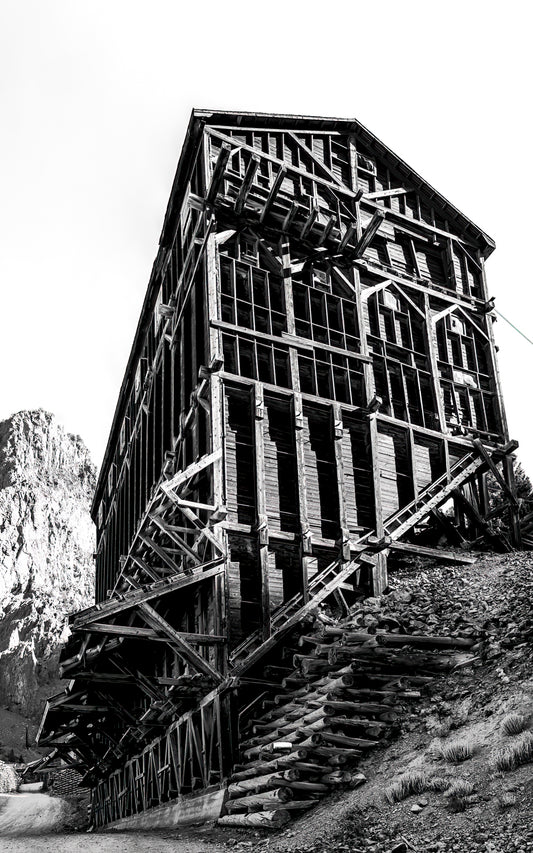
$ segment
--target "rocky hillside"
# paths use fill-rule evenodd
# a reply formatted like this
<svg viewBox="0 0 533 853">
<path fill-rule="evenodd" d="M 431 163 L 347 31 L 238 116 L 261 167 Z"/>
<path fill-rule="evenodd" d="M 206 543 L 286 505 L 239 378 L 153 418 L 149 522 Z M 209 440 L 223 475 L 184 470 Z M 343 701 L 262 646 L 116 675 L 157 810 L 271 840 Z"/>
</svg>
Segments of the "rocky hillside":
<svg viewBox="0 0 533 853">
<path fill-rule="evenodd" d="M 388 678 L 387 689 L 372 687 L 374 702 L 382 692 L 382 703 L 397 715 L 396 730 L 383 731 L 382 744 L 361 757 L 356 769 L 368 780 L 354 790 L 350 781 L 285 828 L 263 841 L 260 835 L 233 828 L 223 830 L 226 849 L 243 850 L 249 846 L 259 853 L 462 853 L 527 853 L 533 849 L 533 621 L 530 615 L 533 597 L 533 558 L 531 554 L 480 555 L 472 566 L 450 567 L 413 560 L 391 571 L 390 587 L 381 598 L 365 599 L 344 618 L 325 612 L 319 613 L 313 630 L 321 637 L 320 645 L 307 643 L 301 669 L 336 659 L 354 679 L 343 701 L 329 702 L 333 708 L 348 708 L 356 695 L 370 694 L 368 682 Z M 438 636 L 469 646 L 449 667 L 450 649 L 442 648 L 442 668 L 434 651 L 427 651 Z M 334 716 L 311 724 L 326 733 L 335 720 Z M 345 733 L 353 737 L 356 721 L 345 719 Z M 331 735 L 323 735 L 324 744 L 335 742 Z M 316 699 L 308 704 L 307 713 L 317 707 Z M 324 751 L 324 745 L 315 748 L 315 755 Z M 309 629 L 302 641 L 312 640 Z"/>
<path fill-rule="evenodd" d="M 94 539 L 89 507 L 95 484 L 95 468 L 81 439 L 64 431 L 52 414 L 39 410 L 20 412 L 0 423 L 0 705 L 25 716 L 36 718 L 40 715 L 45 697 L 61 688 L 57 676 L 59 645 L 65 640 L 67 613 L 89 605 L 93 596 L 93 563 Z"/>
</svg>

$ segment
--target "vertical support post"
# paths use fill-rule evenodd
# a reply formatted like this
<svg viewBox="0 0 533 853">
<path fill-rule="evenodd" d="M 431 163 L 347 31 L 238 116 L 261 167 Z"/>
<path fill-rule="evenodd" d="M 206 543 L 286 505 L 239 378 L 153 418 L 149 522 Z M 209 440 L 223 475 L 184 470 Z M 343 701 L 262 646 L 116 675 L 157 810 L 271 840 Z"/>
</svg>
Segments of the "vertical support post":
<svg viewBox="0 0 533 853">
<path fill-rule="evenodd" d="M 219 742 L 220 748 L 219 753 L 221 764 L 221 773 L 222 779 L 227 779 L 231 774 L 234 766 L 238 758 L 238 741 L 239 743 L 237 702 L 238 698 L 237 688 L 227 691 L 220 695 L 219 702 Z"/>
<path fill-rule="evenodd" d="M 350 168 L 351 188 L 353 192 L 357 192 L 358 186 L 357 161 L 356 139 L 354 135 L 350 134 L 348 138 L 348 144 L 350 163 Z M 362 229 L 360 213 L 360 207 L 359 202 L 354 202 L 354 210 L 356 226 L 356 243 L 362 238 Z"/>
<path fill-rule="evenodd" d="M 516 548 L 521 548 L 522 544 L 520 523 L 519 514 L 519 503 L 509 502 L 509 522 L 511 537 L 511 543 Z M 516 483 L 514 473 L 514 457 L 511 455 L 506 455 L 503 459 L 503 473 L 505 481 L 515 497 L 517 493 L 516 488 Z"/>
<path fill-rule="evenodd" d="M 209 420 L 211 444 L 211 452 L 221 451 L 221 455 L 211 466 L 211 484 L 213 504 L 221 517 L 225 501 L 223 453 L 224 449 L 223 423 L 224 419 L 224 389 L 218 370 L 210 372 L 209 399 L 210 405 Z M 214 220 L 206 243 L 206 296 L 208 331 L 208 348 L 209 368 L 222 365 L 221 332 L 210 322 L 219 318 L 219 284 L 217 264 L 216 228 Z M 226 560 L 225 573 L 214 578 L 214 591 L 215 629 L 219 634 L 228 634 L 228 583 L 227 578 L 228 566 Z M 223 643 L 217 650 L 219 669 L 226 673 L 228 664 L 228 645 Z M 222 516 L 219 521 L 213 525 L 212 531 L 223 547 L 227 551 L 227 537 L 221 525 Z M 207 223 L 208 229 L 212 223 Z"/>
<path fill-rule="evenodd" d="M 362 301 L 361 294 L 362 289 L 358 267 L 353 267 L 352 270 L 353 283 L 355 291 L 355 298 L 357 315 L 359 322 L 359 330 L 361 354 L 368 357 L 370 353 L 367 336 L 370 331 L 368 317 L 368 303 Z M 375 395 L 375 382 L 373 369 L 373 365 L 368 362 L 363 362 L 363 372 L 366 400 L 367 406 Z"/>
<path fill-rule="evenodd" d="M 334 441 L 334 449 L 335 457 L 339 506 L 340 546 L 340 558 L 342 562 L 348 562 L 350 559 L 350 540 L 347 517 L 347 502 L 346 489 L 344 475 L 344 465 L 342 444 L 343 432 L 343 427 L 342 410 L 340 404 L 334 403 L 332 406 L 332 410 Z"/>
<path fill-rule="evenodd" d="M 295 443 L 297 474 L 297 483 L 301 540 L 302 591 L 304 603 L 308 600 L 308 570 L 309 558 L 312 553 L 312 544 L 308 518 L 306 478 L 305 473 L 305 453 L 303 429 L 304 425 L 303 414 L 303 404 L 300 388 L 297 349 L 290 346 L 289 351 L 291 382 L 293 393 L 293 424 L 295 439 Z M 295 335 L 295 324 L 291 272 L 290 243 L 288 237 L 283 237 L 280 244 L 280 250 L 282 261 L 285 303 L 287 322 L 287 333 Z"/>
<path fill-rule="evenodd" d="M 377 537 L 381 538 L 384 534 L 380 474 L 378 442 L 378 425 L 376 413 L 368 414 L 371 462 L 372 460 L 374 501 L 375 528 Z M 358 269 L 354 267 L 352 272 L 356 296 L 355 297 L 360 328 L 361 354 L 368 356 L 370 352 L 367 336 L 370 332 L 368 316 L 368 304 L 361 299 L 361 283 Z M 376 561 L 372 574 L 373 595 L 380 595 L 387 585 L 387 557 L 386 552 L 379 552 L 376 556 Z M 363 367 L 366 399 L 367 406 L 372 401 L 376 392 L 373 365 L 365 362 Z"/>
<path fill-rule="evenodd" d="M 496 400 L 496 407 L 499 421 L 504 442 L 509 439 L 507 420 L 503 400 L 500 375 L 496 357 L 496 346 L 492 324 L 495 319 L 495 314 L 485 314 L 486 322 L 486 333 L 490 340 L 489 351 L 489 361 L 491 370 L 492 382 Z M 488 300 L 488 292 L 484 262 L 484 258 L 479 254 L 478 257 L 481 268 L 482 284 L 482 289 L 485 300 Z"/>
<path fill-rule="evenodd" d="M 256 523 L 258 538 L 257 540 L 260 566 L 261 582 L 261 627 L 263 639 L 267 639 L 271 634 L 270 612 L 268 549 L 269 534 L 266 507 L 264 425 L 264 400 L 262 383 L 256 382 L 253 387 L 254 437 L 255 463 L 256 507 L 257 516 Z"/>
<path fill-rule="evenodd" d="M 381 490 L 380 464 L 379 462 L 378 429 L 377 414 L 369 414 L 369 428 L 373 475 L 375 510 L 375 528 L 377 537 L 381 539 L 384 535 L 384 531 Z M 385 552 L 379 552 L 376 556 L 376 563 L 373 570 L 373 595 L 380 595 L 386 587 L 388 582 L 387 569 L 387 557 Z"/>
<path fill-rule="evenodd" d="M 481 513 L 485 518 L 490 509 L 490 505 L 486 471 L 477 474 L 477 480 L 478 490 L 480 498 L 479 505 Z"/>
<path fill-rule="evenodd" d="M 413 497 L 416 501 L 418 497 L 417 471 L 416 460 L 416 451 L 414 434 L 412 426 L 409 426 L 408 431 L 408 452 L 410 464 L 410 470 L 412 481 L 412 487 Z"/>
<path fill-rule="evenodd" d="M 434 335 L 434 325 L 432 321 L 429 302 L 429 296 L 425 292 L 424 297 L 424 307 L 425 321 L 424 326 L 426 342 L 429 357 L 431 372 L 431 379 L 438 420 L 438 429 L 442 434 L 447 432 L 443 399 L 443 395 L 440 382 Z"/>
</svg>

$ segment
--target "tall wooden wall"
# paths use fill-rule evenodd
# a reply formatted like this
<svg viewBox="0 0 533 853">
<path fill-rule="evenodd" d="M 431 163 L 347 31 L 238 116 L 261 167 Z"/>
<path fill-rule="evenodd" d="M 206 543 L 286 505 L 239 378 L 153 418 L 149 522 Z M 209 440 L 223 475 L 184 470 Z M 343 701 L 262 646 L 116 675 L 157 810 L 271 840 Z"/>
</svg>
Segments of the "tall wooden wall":
<svg viewBox="0 0 533 853">
<path fill-rule="evenodd" d="M 495 357 L 492 308 L 484 277 L 484 261 L 494 246 L 488 237 L 356 122 L 198 112 L 193 115 L 166 216 L 159 249 L 121 392 L 93 508 L 97 528 L 96 605 L 71 619 L 75 635 L 62 666 L 77 700 L 56 699 L 43 730 L 47 740 L 91 766 L 92 782 L 121 766 L 119 787 L 135 776 L 141 750 L 157 733 L 156 751 L 177 749 L 196 719 L 213 746 L 213 763 L 193 771 L 199 758 L 191 753 L 191 779 L 221 780 L 231 762 L 219 741 L 233 713 L 215 692 L 204 715 L 195 714 L 199 699 L 219 684 L 231 692 L 232 679 L 272 652 L 276 638 L 305 607 L 334 593 L 336 606 L 347 607 L 357 595 L 382 589 L 387 582 L 386 555 L 392 536 L 412 538 L 431 522 L 453 541 L 491 535 L 485 472 L 495 471 L 515 508 L 508 438 Z M 373 541 L 378 554 L 366 566 L 356 558 Z M 177 772 L 171 787 L 178 792 L 196 784 Z M 438 512 L 444 498 L 454 502 L 453 517 Z"/>
</svg>

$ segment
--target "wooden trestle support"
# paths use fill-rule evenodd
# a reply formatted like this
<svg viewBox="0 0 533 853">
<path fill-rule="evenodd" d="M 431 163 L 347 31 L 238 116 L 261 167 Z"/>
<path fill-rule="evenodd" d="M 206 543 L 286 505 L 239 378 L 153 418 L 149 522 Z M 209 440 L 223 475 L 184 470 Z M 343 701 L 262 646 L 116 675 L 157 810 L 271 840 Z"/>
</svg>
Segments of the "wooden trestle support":
<svg viewBox="0 0 533 853">
<path fill-rule="evenodd" d="M 72 636 L 61 658 L 61 672 L 69 687 L 48 702 L 38 738 L 66 762 L 84 769 L 84 781 L 92 787 L 92 823 L 97 827 L 180 797 L 225 785 L 237 760 L 240 734 L 260 700 L 280 690 L 285 671 L 279 645 L 322 605 L 332 604 L 346 614 L 356 599 L 387 587 L 387 554 L 398 549 L 461 562 L 461 554 L 433 546 L 439 536 L 461 546 L 484 538 L 504 551 L 521 544 L 512 460 L 495 358 L 492 303 L 488 300 L 483 268 L 493 242 L 355 121 L 194 112 L 166 216 L 158 254 L 119 399 L 93 507 L 98 532 L 95 606 L 70 617 Z M 486 487 L 489 472 L 501 487 L 504 499 L 495 506 Z M 509 539 L 494 529 L 493 520 L 504 513 L 510 517 Z"/>
</svg>

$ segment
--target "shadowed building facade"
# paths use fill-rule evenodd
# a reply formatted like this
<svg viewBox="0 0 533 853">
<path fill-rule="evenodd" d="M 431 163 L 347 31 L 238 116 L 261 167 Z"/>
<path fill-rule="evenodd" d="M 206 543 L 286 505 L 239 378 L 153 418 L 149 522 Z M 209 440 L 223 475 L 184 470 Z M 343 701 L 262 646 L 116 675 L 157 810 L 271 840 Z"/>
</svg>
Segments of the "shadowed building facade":
<svg viewBox="0 0 533 853">
<path fill-rule="evenodd" d="M 82 765 L 93 792 L 93 823 L 97 826 L 177 798 L 222 786 L 235 762 L 241 728 L 256 698 L 280 690 L 280 642 L 323 602 L 346 612 L 356 599 L 387 587 L 387 557 L 396 550 L 455 558 L 434 546 L 445 536 L 453 546 L 483 537 L 504 551 L 519 543 L 513 464 L 497 369 L 492 328 L 494 315 L 485 280 L 484 263 L 494 248 L 492 240 L 355 120 L 201 111 L 193 111 L 173 186 L 156 258 L 120 394 L 93 505 L 97 534 L 95 606 L 70 618 L 73 635 L 63 656 L 62 674 L 70 680 L 67 692 L 51 699 L 40 731 L 41 744 L 53 745 L 68 762 Z M 496 477 L 506 495 L 512 538 L 499 537 L 490 525 L 487 472 Z"/>
</svg>

